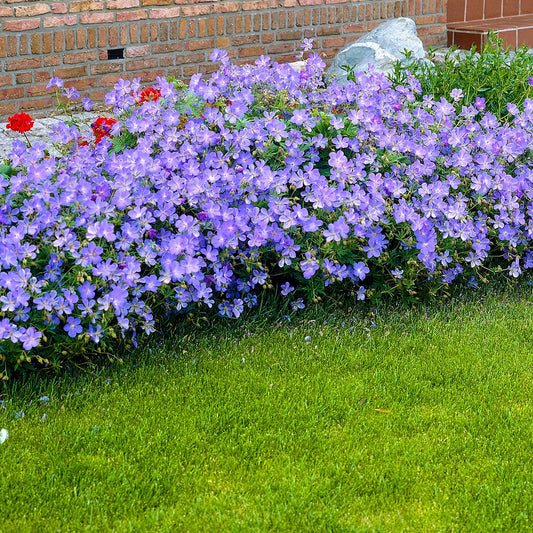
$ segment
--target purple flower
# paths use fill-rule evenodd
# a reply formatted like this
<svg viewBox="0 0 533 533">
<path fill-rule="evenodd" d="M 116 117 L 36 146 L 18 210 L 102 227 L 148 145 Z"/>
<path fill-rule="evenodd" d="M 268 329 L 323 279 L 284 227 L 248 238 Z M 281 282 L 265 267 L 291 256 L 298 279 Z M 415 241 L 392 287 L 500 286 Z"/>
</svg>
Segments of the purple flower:
<svg viewBox="0 0 533 533">
<path fill-rule="evenodd" d="M 26 329 L 20 336 L 20 340 L 23 344 L 23 350 L 30 350 L 40 344 L 40 340 L 42 337 L 42 333 L 35 329 L 33 326 Z"/>
<path fill-rule="evenodd" d="M 293 291 L 294 291 L 294 287 L 293 287 L 287 282 L 281 285 L 281 294 L 284 296 L 286 296 Z"/>
<path fill-rule="evenodd" d="M 64 329 L 67 333 L 69 337 L 73 338 L 77 336 L 78 334 L 82 333 L 83 329 L 81 325 L 81 319 L 77 318 L 69 317 L 66 324 L 65 323 Z"/>
</svg>

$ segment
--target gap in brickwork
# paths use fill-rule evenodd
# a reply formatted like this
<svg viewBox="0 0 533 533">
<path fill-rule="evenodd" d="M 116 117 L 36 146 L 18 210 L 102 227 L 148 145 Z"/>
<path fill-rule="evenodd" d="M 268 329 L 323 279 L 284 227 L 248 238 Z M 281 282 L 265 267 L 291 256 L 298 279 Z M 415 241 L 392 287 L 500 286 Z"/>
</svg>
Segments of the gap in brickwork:
<svg viewBox="0 0 533 533">
<path fill-rule="evenodd" d="M 108 49 L 107 52 L 107 59 L 109 60 L 124 59 L 124 48 L 117 48 L 115 49 Z"/>
</svg>

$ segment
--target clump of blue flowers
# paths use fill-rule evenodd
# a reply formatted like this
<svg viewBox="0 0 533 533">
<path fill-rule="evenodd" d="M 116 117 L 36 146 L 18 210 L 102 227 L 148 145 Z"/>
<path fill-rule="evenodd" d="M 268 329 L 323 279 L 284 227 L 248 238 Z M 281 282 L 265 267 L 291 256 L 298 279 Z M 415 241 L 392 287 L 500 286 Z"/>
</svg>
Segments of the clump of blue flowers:
<svg viewBox="0 0 533 533">
<path fill-rule="evenodd" d="M 509 104 L 513 120 L 504 124 L 485 111 L 482 98 L 458 111 L 453 98 L 420 97 L 420 84 L 410 75 L 404 85 L 395 87 L 381 73 L 358 73 L 347 85 L 325 84 L 321 57 L 311 52 L 302 73 L 262 56 L 254 65 L 235 66 L 221 50 L 211 55 L 221 68 L 208 78 L 196 74 L 187 88 L 160 77 L 152 88 L 142 90 L 139 81 L 119 81 L 105 101 L 114 111 L 87 130 L 62 123 L 55 128 L 56 151 L 48 153 L 43 146 L 15 142 L 0 181 L 0 359 L 10 365 L 32 360 L 55 365 L 77 354 L 109 349 L 118 338 L 134 339 L 159 327 L 158 319 L 171 313 L 199 313 L 209 309 L 227 317 L 239 317 L 266 290 L 276 291 L 297 310 L 326 294 L 345 291 L 357 302 L 389 291 L 407 299 L 422 292 L 433 293 L 459 279 L 473 284 L 497 273 L 514 279 L 533 266 L 531 243 L 533 232 L 533 101 L 526 100 L 522 109 Z M 65 99 L 72 96 L 56 78 L 51 84 Z"/>
</svg>

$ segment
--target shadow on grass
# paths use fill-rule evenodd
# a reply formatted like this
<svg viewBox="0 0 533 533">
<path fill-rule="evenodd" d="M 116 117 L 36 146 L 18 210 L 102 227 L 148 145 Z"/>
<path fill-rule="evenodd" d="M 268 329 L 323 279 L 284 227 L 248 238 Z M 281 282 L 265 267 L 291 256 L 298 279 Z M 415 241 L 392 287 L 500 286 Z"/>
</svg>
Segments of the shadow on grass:
<svg viewBox="0 0 533 533">
<path fill-rule="evenodd" d="M 198 365 L 200 358 L 219 358 L 220 354 L 207 348 L 223 342 L 234 345 L 245 339 L 272 334 L 278 331 L 293 332 L 329 326 L 345 334 L 355 331 L 373 331 L 380 327 L 413 329 L 420 320 L 445 324 L 454 321 L 461 323 L 474 315 L 489 315 L 496 309 L 506 308 L 515 304 L 533 304 L 533 288 L 530 281 L 513 282 L 505 279 L 501 282 L 483 285 L 475 289 L 465 286 L 454 286 L 450 292 L 439 298 L 407 304 L 386 297 L 377 303 L 346 298 L 341 301 L 330 299 L 318 302 L 296 312 L 287 310 L 287 306 L 281 306 L 279 298 L 269 295 L 265 296 L 258 307 L 235 319 L 216 316 L 198 318 L 192 314 L 182 314 L 167 322 L 163 328 L 148 336 L 141 337 L 137 348 L 121 344 L 111 356 L 100 356 L 93 359 L 70 361 L 56 371 L 38 370 L 30 367 L 14 373 L 11 379 L 3 382 L 0 387 L 0 400 L 9 398 L 29 403 L 53 389 L 59 396 L 65 387 L 69 390 L 77 383 L 81 386 L 87 382 L 104 384 L 121 376 L 144 369 L 153 369 L 170 362 L 176 363 L 186 372 Z"/>
</svg>

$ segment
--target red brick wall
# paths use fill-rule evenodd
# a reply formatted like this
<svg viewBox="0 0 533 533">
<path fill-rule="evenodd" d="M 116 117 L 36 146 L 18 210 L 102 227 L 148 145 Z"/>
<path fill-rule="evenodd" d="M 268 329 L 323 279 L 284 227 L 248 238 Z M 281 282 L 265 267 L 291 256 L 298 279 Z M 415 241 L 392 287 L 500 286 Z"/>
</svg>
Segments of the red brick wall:
<svg viewBox="0 0 533 533">
<path fill-rule="evenodd" d="M 500 17 L 521 15 L 526 14 L 533 14 L 533 0 L 448 0 L 448 22 L 458 22 L 498 18 Z"/>
<path fill-rule="evenodd" d="M 158 75 L 171 75 L 184 80 L 197 71 L 208 72 L 213 68 L 207 59 L 214 47 L 227 49 L 236 61 L 251 61 L 265 53 L 280 61 L 293 61 L 303 37 L 315 38 L 315 48 L 328 60 L 341 48 L 388 18 L 410 16 L 417 22 L 419 34 L 427 46 L 445 44 L 446 0 L 118 0 L 67 0 L 51 1 L 27 0 L 3 0 L 0 4 L 0 118 L 21 110 L 30 111 L 37 116 L 54 105 L 46 89 L 47 80 L 58 75 L 98 102 L 119 78 L 140 77 L 143 82 L 150 83 Z M 108 49 L 124 48 L 124 59 L 108 59 Z"/>
</svg>

